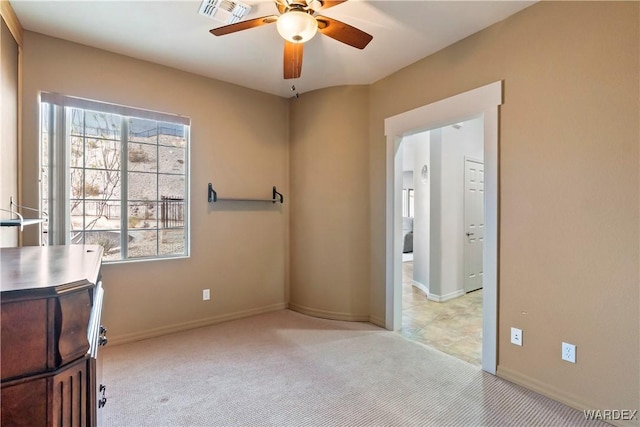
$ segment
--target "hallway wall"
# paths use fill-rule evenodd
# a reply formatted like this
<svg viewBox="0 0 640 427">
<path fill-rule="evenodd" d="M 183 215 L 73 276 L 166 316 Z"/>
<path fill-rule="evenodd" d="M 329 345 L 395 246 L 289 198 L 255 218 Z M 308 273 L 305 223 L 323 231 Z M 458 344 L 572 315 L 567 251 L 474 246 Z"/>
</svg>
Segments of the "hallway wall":
<svg viewBox="0 0 640 427">
<path fill-rule="evenodd" d="M 430 182 L 422 182 L 421 172 L 424 165 L 431 169 L 430 152 L 430 132 L 423 132 L 404 137 L 402 142 L 404 151 L 410 158 L 402 160 L 412 163 L 414 172 L 411 186 L 414 190 L 413 244 L 413 281 L 421 290 L 425 291 L 429 289 L 429 277 L 430 263 L 429 259 L 430 245 Z M 405 144 L 411 149 L 405 149 Z"/>
<path fill-rule="evenodd" d="M 477 118 L 472 120 L 465 121 L 459 129 L 449 126 L 440 128 L 440 140 L 433 143 L 440 144 L 438 151 L 440 156 L 431 160 L 439 163 L 440 179 L 438 183 L 441 187 L 437 199 L 432 198 L 432 206 L 440 211 L 438 223 L 432 223 L 432 227 L 441 227 L 440 240 L 432 242 L 432 247 L 437 245 L 440 249 L 433 261 L 441 264 L 439 277 L 433 277 L 432 282 L 439 285 L 429 297 L 434 300 L 445 300 L 464 295 L 464 242 L 466 238 L 464 234 L 464 213 L 465 199 L 464 164 L 465 158 L 471 158 L 483 161 L 484 157 L 483 152 L 484 128 L 482 119 Z"/>
<path fill-rule="evenodd" d="M 464 160 L 469 157 L 483 162 L 483 122 L 481 118 L 466 121 L 456 128 L 450 126 L 418 133 L 404 137 L 402 144 L 411 144 L 413 154 L 414 172 L 415 203 L 414 232 L 414 279 L 420 288 L 429 290 L 429 299 L 436 301 L 444 301 L 464 295 Z M 423 165 L 428 165 L 428 174 L 426 182 L 421 175 Z"/>
</svg>

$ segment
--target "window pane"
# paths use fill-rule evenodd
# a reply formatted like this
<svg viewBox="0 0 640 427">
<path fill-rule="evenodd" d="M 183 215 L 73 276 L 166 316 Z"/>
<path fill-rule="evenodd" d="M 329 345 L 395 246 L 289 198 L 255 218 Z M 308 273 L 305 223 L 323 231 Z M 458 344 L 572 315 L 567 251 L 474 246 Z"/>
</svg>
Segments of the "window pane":
<svg viewBox="0 0 640 427">
<path fill-rule="evenodd" d="M 99 199 L 103 200 L 120 199 L 121 184 L 120 181 L 120 170 L 95 170 L 87 169 L 85 172 L 84 197 L 88 199 Z"/>
<path fill-rule="evenodd" d="M 159 148 L 159 173 L 184 174 L 185 172 L 185 149 L 181 148 L 161 146 Z"/>
<path fill-rule="evenodd" d="M 70 206 L 70 214 L 73 221 L 73 217 L 80 217 L 84 216 L 84 201 L 82 200 L 72 200 Z"/>
<path fill-rule="evenodd" d="M 49 175 L 50 171 L 49 167 L 45 166 L 43 166 L 41 170 L 41 195 L 43 203 L 48 200 L 49 194 L 49 185 L 48 187 L 49 179 Z M 44 204 L 42 209 L 46 212 L 48 212 L 48 210 L 44 208 Z"/>
<path fill-rule="evenodd" d="M 411 189 L 409 191 L 409 215 L 410 217 L 414 217 L 414 191 L 415 190 Z"/>
<path fill-rule="evenodd" d="M 408 214 L 408 190 L 403 188 L 402 193 L 402 216 L 407 218 Z"/>
<path fill-rule="evenodd" d="M 172 146 L 177 147 L 186 147 L 185 130 L 185 126 L 178 124 L 169 123 L 163 122 L 158 122 L 158 143 L 162 145 Z"/>
<path fill-rule="evenodd" d="M 90 231 L 85 233 L 85 239 L 84 237 L 85 244 L 99 245 L 103 247 L 104 253 L 103 260 L 116 260 L 121 259 L 120 242 L 121 235 L 119 231 Z"/>
<path fill-rule="evenodd" d="M 85 230 L 118 230 L 121 228 L 120 217 L 120 202 L 117 200 L 103 201 L 105 200 L 86 200 L 82 205 L 84 208 L 84 217 L 77 217 L 77 228 L 81 230 L 83 226 Z M 80 220 L 84 220 L 83 224 Z M 74 222 L 73 217 L 72 218 L 72 222 Z"/>
<path fill-rule="evenodd" d="M 133 203 L 129 202 L 128 207 L 128 226 L 129 230 L 139 228 L 157 228 L 156 202 Z"/>
<path fill-rule="evenodd" d="M 180 198 L 168 197 L 162 196 L 160 203 L 160 228 L 167 228 L 184 227 L 185 211 L 185 206 L 184 199 Z"/>
<path fill-rule="evenodd" d="M 155 145 L 132 143 L 128 144 L 128 165 L 129 171 L 157 172 L 158 168 L 157 161 L 157 146 Z"/>
<path fill-rule="evenodd" d="M 121 134 L 121 116 L 113 114 L 103 113 L 91 111 L 85 111 L 85 125 L 84 132 L 86 136 L 96 137 L 115 140 L 120 140 Z"/>
<path fill-rule="evenodd" d="M 158 179 L 159 191 L 161 196 L 182 199 L 184 199 L 185 189 L 185 176 L 167 175 L 158 175 Z"/>
<path fill-rule="evenodd" d="M 84 133 L 84 111 L 80 109 L 72 108 L 66 108 L 66 112 L 70 119 L 70 135 L 77 135 L 82 136 Z"/>
<path fill-rule="evenodd" d="M 157 174 L 148 173 L 130 172 L 128 175 L 128 185 L 129 187 L 128 200 L 152 200 L 154 201 L 158 199 L 157 194 Z"/>
<path fill-rule="evenodd" d="M 40 109 L 40 143 L 41 173 L 40 180 L 41 202 L 41 208 L 44 213 L 49 214 L 49 206 L 48 202 L 49 198 L 49 183 L 51 171 L 49 161 L 49 151 L 50 143 L 49 138 L 50 124 L 50 105 L 46 103 L 42 103 Z M 49 224 L 47 220 L 42 224 L 41 233 L 42 231 L 41 239 L 44 244 L 48 243 L 48 236 Z"/>
<path fill-rule="evenodd" d="M 184 229 L 168 229 L 164 230 L 160 230 L 159 254 L 163 255 L 167 255 L 172 254 L 181 255 L 185 253 L 185 234 Z"/>
<path fill-rule="evenodd" d="M 119 221 L 121 216 L 120 207 L 120 201 L 116 199 L 105 200 L 95 199 L 86 199 L 83 204 L 86 215 L 94 217 L 98 216 L 103 218 L 107 221 L 113 221 L 113 225 L 102 227 L 100 228 L 118 229 L 120 228 Z"/>
<path fill-rule="evenodd" d="M 71 192 L 71 198 L 78 199 L 84 197 L 84 169 L 71 168 L 70 172 Z"/>
<path fill-rule="evenodd" d="M 157 122 L 152 120 L 148 120 L 136 118 L 129 118 L 128 124 L 129 128 L 129 142 L 141 142 L 151 144 L 157 144 Z"/>
<path fill-rule="evenodd" d="M 106 220 L 114 220 L 118 221 L 120 218 L 120 204 L 119 200 L 114 200 L 86 199 L 83 204 L 84 208 L 84 212 L 86 216 L 102 217 Z M 120 228 L 118 222 L 117 225 L 106 227 L 100 227 L 103 228 Z"/>
<path fill-rule="evenodd" d="M 50 105 L 45 103 L 41 105 L 41 127 L 40 131 L 41 139 L 41 157 L 43 166 L 49 164 L 48 158 L 49 152 L 49 140 L 50 122 L 49 118 L 50 110 Z"/>
<path fill-rule="evenodd" d="M 84 147 L 84 142 L 83 144 L 84 139 L 80 136 L 70 136 L 70 166 L 75 167 L 83 167 Z"/>
<path fill-rule="evenodd" d="M 121 169 L 120 141 L 117 141 L 88 138 L 86 142 L 84 157 L 85 162 L 84 165 L 87 168 L 91 168 L 117 170 Z"/>
<path fill-rule="evenodd" d="M 133 258 L 153 256 L 157 255 L 157 238 L 158 234 L 156 230 L 142 231 L 134 230 L 136 231 L 129 231 L 129 235 L 130 239 L 128 243 L 128 257 Z"/>
<path fill-rule="evenodd" d="M 84 202 L 81 200 L 72 200 L 70 203 L 70 210 L 71 230 L 83 230 L 84 226 Z"/>
</svg>

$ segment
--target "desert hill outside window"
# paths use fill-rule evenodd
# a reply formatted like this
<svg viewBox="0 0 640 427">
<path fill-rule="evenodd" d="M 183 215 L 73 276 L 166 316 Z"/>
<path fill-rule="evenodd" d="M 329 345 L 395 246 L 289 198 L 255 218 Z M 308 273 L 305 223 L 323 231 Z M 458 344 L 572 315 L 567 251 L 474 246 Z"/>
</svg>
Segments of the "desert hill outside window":
<svg viewBox="0 0 640 427">
<path fill-rule="evenodd" d="M 41 177 L 42 208 L 48 215 L 49 221 L 43 228 L 43 242 L 50 244 L 98 244 L 104 247 L 104 262 L 116 261 L 184 257 L 189 255 L 189 141 L 190 119 L 182 116 L 127 107 L 49 93 L 41 93 L 40 107 Z"/>
</svg>

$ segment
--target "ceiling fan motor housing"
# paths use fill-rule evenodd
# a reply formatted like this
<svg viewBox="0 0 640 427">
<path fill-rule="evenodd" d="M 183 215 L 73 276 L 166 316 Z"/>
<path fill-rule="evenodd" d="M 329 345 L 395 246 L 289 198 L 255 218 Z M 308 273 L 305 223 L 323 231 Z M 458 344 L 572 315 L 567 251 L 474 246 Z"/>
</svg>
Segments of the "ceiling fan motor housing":
<svg viewBox="0 0 640 427">
<path fill-rule="evenodd" d="M 285 79 L 299 78 L 301 74 L 304 47 L 304 43 L 314 37 L 317 32 L 347 45 L 363 50 L 373 38 L 370 34 L 336 19 L 324 16 L 316 16 L 315 13 L 343 3 L 348 0 L 275 0 L 276 7 L 280 15 L 269 15 L 242 21 L 212 29 L 209 32 L 217 37 L 257 27 L 276 22 L 277 30 L 285 40 L 283 60 L 283 75 Z M 231 0 L 203 0 L 207 2 L 228 2 Z"/>
</svg>

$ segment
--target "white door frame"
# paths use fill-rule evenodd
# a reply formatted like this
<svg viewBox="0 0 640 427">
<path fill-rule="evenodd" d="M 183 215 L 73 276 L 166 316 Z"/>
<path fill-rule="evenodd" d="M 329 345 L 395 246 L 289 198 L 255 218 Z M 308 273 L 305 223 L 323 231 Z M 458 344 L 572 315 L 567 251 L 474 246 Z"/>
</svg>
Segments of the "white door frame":
<svg viewBox="0 0 640 427">
<path fill-rule="evenodd" d="M 497 358 L 497 276 L 498 254 L 498 109 L 502 102 L 502 81 L 498 81 L 397 115 L 385 119 L 387 173 L 386 178 L 386 290 L 385 327 L 390 330 L 398 330 L 401 326 L 402 273 L 401 244 L 402 215 L 401 206 L 402 184 L 402 156 L 398 154 L 398 149 L 404 136 L 449 125 L 480 116 L 484 119 L 485 207 L 485 235 L 483 269 L 484 273 L 483 288 L 483 329 L 482 370 L 496 374 Z"/>
</svg>

